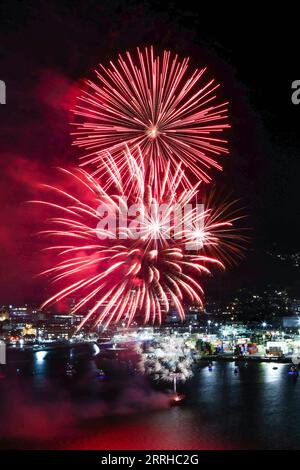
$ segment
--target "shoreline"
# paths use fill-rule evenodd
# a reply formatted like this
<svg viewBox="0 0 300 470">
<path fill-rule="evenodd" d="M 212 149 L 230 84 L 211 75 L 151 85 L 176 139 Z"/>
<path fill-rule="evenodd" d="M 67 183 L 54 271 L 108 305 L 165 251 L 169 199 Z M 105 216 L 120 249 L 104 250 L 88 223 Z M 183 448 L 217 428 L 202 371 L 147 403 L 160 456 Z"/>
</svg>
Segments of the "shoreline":
<svg viewBox="0 0 300 470">
<path fill-rule="evenodd" d="M 209 362 L 213 361 L 222 362 L 239 362 L 243 363 L 260 362 L 264 362 L 269 363 L 273 362 L 280 363 L 292 363 L 292 359 L 289 357 L 268 357 L 256 356 L 252 357 L 246 356 L 235 356 L 231 355 L 225 356 L 215 355 L 205 356 L 206 357 L 197 358 L 195 361 L 196 363 L 201 362 Z"/>
</svg>

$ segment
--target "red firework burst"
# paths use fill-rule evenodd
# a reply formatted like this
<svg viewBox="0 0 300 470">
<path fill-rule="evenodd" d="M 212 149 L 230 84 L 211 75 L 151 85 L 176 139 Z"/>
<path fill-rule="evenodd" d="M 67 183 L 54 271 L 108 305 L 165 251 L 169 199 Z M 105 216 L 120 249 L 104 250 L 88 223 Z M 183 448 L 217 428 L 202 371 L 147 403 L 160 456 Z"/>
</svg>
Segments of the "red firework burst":
<svg viewBox="0 0 300 470">
<path fill-rule="evenodd" d="M 185 174 L 179 164 L 172 177 L 169 166 L 154 194 L 149 185 L 145 184 L 145 169 L 143 163 L 126 152 L 126 169 L 121 173 L 110 156 L 104 163 L 111 178 L 109 193 L 101 183 L 82 169 L 71 172 L 64 170 L 78 185 L 76 193 L 68 192 L 60 188 L 47 186 L 63 202 L 37 201 L 58 210 L 59 216 L 52 219 L 53 228 L 42 233 L 59 242 L 47 249 L 57 251 L 61 261 L 42 274 L 51 274 L 55 283 L 66 283 L 43 306 L 59 301 L 71 295 L 80 294 L 81 298 L 73 309 L 73 313 L 88 306 L 89 311 L 80 327 L 95 314 L 97 323 L 107 324 L 125 319 L 129 325 L 137 314 L 143 315 L 145 321 L 160 322 L 164 313 L 168 311 L 171 305 L 176 308 L 180 316 L 184 318 L 184 302 L 202 305 L 202 289 L 198 279 L 204 273 L 210 273 L 208 265 L 212 264 L 224 268 L 224 263 L 217 257 L 221 254 L 220 247 L 225 243 L 226 252 L 231 249 L 238 251 L 237 237 L 232 226 L 236 217 L 223 219 L 224 210 L 208 208 L 201 212 L 189 205 L 196 197 L 198 184 L 185 190 L 179 189 Z M 114 233 L 108 219 L 103 224 L 105 211 L 109 217 L 116 213 L 119 222 L 118 231 Z M 184 209 L 180 221 L 176 216 L 178 208 Z M 89 196 L 83 198 L 83 188 Z M 194 243 L 191 251 L 188 245 Z M 124 221 L 124 213 L 129 217 Z M 213 251 L 219 255 L 213 257 Z"/>
<path fill-rule="evenodd" d="M 188 58 L 180 61 L 177 55 L 173 56 L 167 50 L 160 56 L 156 56 L 152 47 L 143 51 L 137 50 L 137 57 L 132 57 L 127 51 L 125 59 L 120 55 L 116 64 L 111 62 L 107 68 L 101 65 L 96 71 L 97 81 L 87 80 L 87 88 L 79 98 L 79 103 L 74 112 L 78 119 L 74 124 L 78 130 L 72 133 L 75 137 L 74 144 L 87 150 L 83 165 L 90 163 L 96 164 L 99 174 L 103 168 L 102 161 L 104 151 L 110 152 L 119 167 L 124 161 L 124 147 L 126 143 L 133 154 L 138 145 L 143 155 L 146 167 L 150 168 L 150 161 L 154 167 L 154 175 L 164 171 L 168 160 L 174 169 L 181 162 L 188 176 L 192 174 L 206 182 L 210 180 L 208 170 L 212 167 L 221 169 L 218 159 L 221 154 L 227 153 L 227 141 L 219 137 L 223 130 L 230 127 L 227 121 L 227 103 L 218 101 L 216 94 L 219 85 L 213 80 L 204 80 L 205 67 L 188 74 Z M 190 183 L 185 177 L 185 184 Z"/>
</svg>

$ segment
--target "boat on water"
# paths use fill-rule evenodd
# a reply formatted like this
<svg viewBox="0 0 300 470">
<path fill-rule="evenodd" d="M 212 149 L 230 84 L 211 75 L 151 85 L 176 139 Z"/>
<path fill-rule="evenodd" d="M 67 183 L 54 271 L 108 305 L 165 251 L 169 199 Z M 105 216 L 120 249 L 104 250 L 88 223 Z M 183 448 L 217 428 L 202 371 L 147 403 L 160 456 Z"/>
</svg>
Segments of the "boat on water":
<svg viewBox="0 0 300 470">
<path fill-rule="evenodd" d="M 297 367 L 294 365 L 293 365 L 289 368 L 288 373 L 288 375 L 298 376 L 299 372 Z"/>
<path fill-rule="evenodd" d="M 97 372 L 96 378 L 101 380 L 106 378 L 106 374 L 105 373 L 102 369 L 98 369 Z"/>
<path fill-rule="evenodd" d="M 76 370 L 74 366 L 72 364 L 68 363 L 67 362 L 66 369 L 66 375 L 70 377 L 72 377 L 76 374 Z"/>
<path fill-rule="evenodd" d="M 172 406 L 176 406 L 181 404 L 185 398 L 186 396 L 183 394 L 177 393 L 170 395 L 170 405 Z"/>
</svg>

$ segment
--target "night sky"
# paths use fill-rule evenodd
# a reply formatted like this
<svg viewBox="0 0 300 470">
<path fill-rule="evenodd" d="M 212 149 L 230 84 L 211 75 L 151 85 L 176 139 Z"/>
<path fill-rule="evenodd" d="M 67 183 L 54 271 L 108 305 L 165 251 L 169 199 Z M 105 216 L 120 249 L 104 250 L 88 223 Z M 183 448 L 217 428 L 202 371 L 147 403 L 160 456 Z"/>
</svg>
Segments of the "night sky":
<svg viewBox="0 0 300 470">
<path fill-rule="evenodd" d="M 239 198 L 249 217 L 247 222 L 251 230 L 251 240 L 245 260 L 231 271 L 222 284 L 227 289 L 234 289 L 245 282 L 254 283 L 259 280 L 271 278 L 275 271 L 263 254 L 274 246 L 283 251 L 299 251 L 299 235 L 300 105 L 296 106 L 291 103 L 291 82 L 300 78 L 299 57 L 299 10 L 281 11 L 272 5 L 264 15 L 260 2 L 221 8 L 213 3 L 211 9 L 203 2 L 133 1 L 20 1 L 0 1 L 0 79 L 7 83 L 7 104 L 0 106 L 1 152 L 1 180 L 0 191 L 2 227 L 0 233 L 1 252 L 0 291 L 0 303 L 39 302 L 47 293 L 47 281 L 34 277 L 41 269 L 46 261 L 40 252 L 41 243 L 35 234 L 43 223 L 43 212 L 35 210 L 25 202 L 38 196 L 39 190 L 36 183 L 53 181 L 55 177 L 54 166 L 67 166 L 77 164 L 78 151 L 70 146 L 69 125 L 71 118 L 69 111 L 73 104 L 84 77 L 93 77 L 93 69 L 100 62 L 104 64 L 110 59 L 114 60 L 119 52 L 132 51 L 138 46 L 154 45 L 158 52 L 168 47 L 182 57 L 189 56 L 193 67 L 208 66 L 209 74 L 222 84 L 222 97 L 230 102 L 230 121 L 233 127 L 228 133 L 231 154 L 222 158 L 223 173 L 214 173 L 215 182 L 235 198 Z"/>
</svg>

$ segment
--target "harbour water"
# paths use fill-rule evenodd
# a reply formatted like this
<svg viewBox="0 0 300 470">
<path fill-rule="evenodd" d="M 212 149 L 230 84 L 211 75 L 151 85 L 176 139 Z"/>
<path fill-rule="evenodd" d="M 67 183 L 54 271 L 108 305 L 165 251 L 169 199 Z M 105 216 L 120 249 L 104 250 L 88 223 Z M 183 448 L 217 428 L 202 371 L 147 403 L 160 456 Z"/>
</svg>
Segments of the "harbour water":
<svg viewBox="0 0 300 470">
<path fill-rule="evenodd" d="M 180 388 L 186 395 L 186 399 L 180 406 L 170 407 L 164 384 L 153 385 L 143 377 L 131 375 L 121 370 L 110 372 L 111 364 L 104 365 L 105 373 L 98 373 L 101 366 L 101 353 L 95 356 L 92 345 L 87 348 L 62 349 L 34 352 L 8 351 L 8 364 L 1 370 L 0 391 L 0 413 L 1 419 L 0 448 L 35 449 L 208 449 L 300 449 L 300 380 L 288 374 L 289 365 L 276 363 L 253 363 L 236 365 L 232 362 L 214 362 L 211 371 L 207 362 L 195 366 L 194 377 Z M 68 362 L 73 365 L 74 374 L 66 374 Z"/>
</svg>

